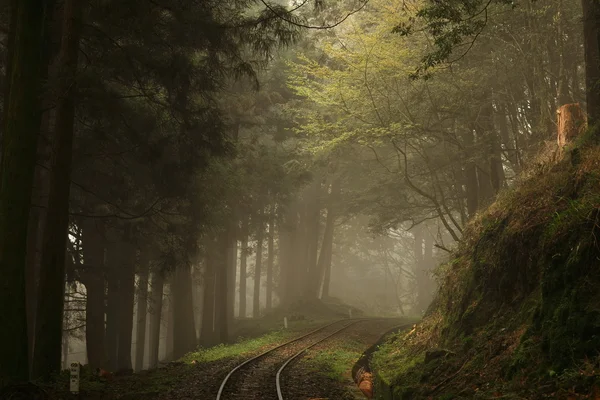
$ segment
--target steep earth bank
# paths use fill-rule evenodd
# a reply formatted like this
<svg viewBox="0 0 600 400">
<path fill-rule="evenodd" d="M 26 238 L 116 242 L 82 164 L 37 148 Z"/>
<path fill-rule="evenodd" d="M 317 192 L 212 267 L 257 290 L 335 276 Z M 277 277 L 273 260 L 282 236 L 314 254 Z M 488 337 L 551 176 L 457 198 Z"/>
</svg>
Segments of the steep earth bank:
<svg viewBox="0 0 600 400">
<path fill-rule="evenodd" d="M 423 321 L 410 331 L 395 335 L 374 355 L 373 366 L 377 373 L 376 396 L 381 399 L 458 399 L 462 398 L 551 399 L 600 398 L 600 147 L 590 142 L 597 133 L 591 131 L 559 161 L 540 163 L 512 189 L 502 193 L 494 204 L 475 218 L 465 230 L 462 242 L 446 264 L 440 267 L 441 289 Z"/>
</svg>

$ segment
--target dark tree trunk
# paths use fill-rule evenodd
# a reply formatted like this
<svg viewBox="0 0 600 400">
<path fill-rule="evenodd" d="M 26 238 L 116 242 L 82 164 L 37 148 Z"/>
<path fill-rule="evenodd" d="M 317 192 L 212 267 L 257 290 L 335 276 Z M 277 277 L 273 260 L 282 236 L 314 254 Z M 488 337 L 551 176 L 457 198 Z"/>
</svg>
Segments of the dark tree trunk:
<svg viewBox="0 0 600 400">
<path fill-rule="evenodd" d="M 119 267 L 119 295 L 119 314 L 118 337 L 118 358 L 117 371 L 127 371 L 132 369 L 131 351 L 132 345 L 133 320 L 135 281 L 135 269 L 136 251 L 134 245 L 130 242 L 131 237 L 128 231 L 131 227 L 126 227 L 126 234 L 122 246 L 123 262 Z"/>
<path fill-rule="evenodd" d="M 491 165 L 495 166 L 495 162 L 492 148 L 496 133 L 494 133 L 492 108 L 491 103 L 484 105 L 481 111 L 475 127 L 477 135 L 477 142 L 484 153 L 479 158 L 477 165 L 478 190 L 478 204 L 480 208 L 488 206 L 492 201 L 496 193 L 494 187 L 495 171 L 493 171 Z"/>
<path fill-rule="evenodd" d="M 416 311 L 419 313 L 424 313 L 429 305 L 431 301 L 433 293 L 433 286 L 430 274 L 433 262 L 432 254 L 433 246 L 433 238 L 429 234 L 424 227 L 418 226 L 413 228 L 414 240 L 414 247 L 413 251 L 415 260 L 415 267 L 414 271 L 415 275 L 417 288 Z"/>
<path fill-rule="evenodd" d="M 234 218 L 230 227 L 228 242 L 229 250 L 227 254 L 229 255 L 227 262 L 228 271 L 227 292 L 227 310 L 228 326 L 233 326 L 235 315 L 235 301 L 237 270 L 238 235 L 239 225 L 237 218 Z"/>
<path fill-rule="evenodd" d="M 254 282 L 253 305 L 253 318 L 257 318 L 260 317 L 260 292 L 262 268 L 263 239 L 264 237 L 264 229 L 262 221 L 262 213 L 259 213 L 257 227 L 257 241 L 256 256 L 254 274 Z"/>
<path fill-rule="evenodd" d="M 464 167 L 467 211 L 470 218 L 474 216 L 479 208 L 478 195 L 477 167 L 474 161 L 474 154 L 475 150 L 474 137 L 472 130 L 470 128 L 463 136 L 463 140 L 465 151 L 465 163 Z"/>
<path fill-rule="evenodd" d="M 297 204 L 291 204 L 285 214 L 283 223 L 279 227 L 280 263 L 280 269 L 281 303 L 288 306 L 301 296 L 302 279 L 303 275 L 300 269 L 303 264 L 299 257 L 298 250 L 303 249 L 302 242 L 302 237 L 299 226 Z"/>
<path fill-rule="evenodd" d="M 215 328 L 214 324 L 215 320 L 215 285 L 216 283 L 214 257 L 214 241 L 208 240 L 206 247 L 205 245 L 206 257 L 205 267 L 203 277 L 203 284 L 204 288 L 203 295 L 203 301 L 202 320 L 200 338 L 200 345 L 204 347 L 209 347 L 216 344 L 215 335 Z"/>
<path fill-rule="evenodd" d="M 500 139 L 495 131 L 493 131 L 490 138 L 491 142 L 490 147 L 491 145 L 490 169 L 491 175 L 491 181 L 494 192 L 496 195 L 505 185 L 505 176 L 503 167 L 502 156 L 502 150 L 501 146 Z"/>
<path fill-rule="evenodd" d="M 150 262 L 149 258 L 148 249 L 144 249 L 140 251 L 139 278 L 137 293 L 137 317 L 136 340 L 135 363 L 135 370 L 139 371 L 143 370 L 144 364 L 144 357 L 146 341 L 146 328 L 148 309 L 148 290 L 149 266 Z"/>
<path fill-rule="evenodd" d="M 510 135 L 507 119 L 507 111 L 505 107 L 503 107 L 498 115 L 496 119 L 500 135 L 501 141 L 504 146 L 506 155 L 511 167 L 515 174 L 520 173 L 521 167 L 516 149 L 516 144 Z"/>
<path fill-rule="evenodd" d="M 336 180 L 331 187 L 331 193 L 328 202 L 326 222 L 321 249 L 319 256 L 318 265 L 319 273 L 322 278 L 323 284 L 321 297 L 325 298 L 329 296 L 329 290 L 332 258 L 335 223 L 336 216 L 335 209 L 335 204 L 339 195 L 339 184 Z"/>
<path fill-rule="evenodd" d="M 174 312 L 173 317 L 173 332 L 174 336 L 173 351 L 173 358 L 178 359 L 196 348 L 196 340 L 192 291 L 192 283 L 190 265 L 187 265 L 182 265 L 176 268 L 173 274 L 173 288 L 171 292 L 171 298 L 173 302 L 173 308 Z"/>
<path fill-rule="evenodd" d="M 36 316 L 36 333 L 34 353 L 33 377 L 38 378 L 48 378 L 52 374 L 60 371 L 61 361 L 60 345 L 62 341 L 62 323 L 64 299 L 65 259 L 68 236 L 70 184 L 75 110 L 76 76 L 79 48 L 82 1 L 66 0 L 63 5 L 64 9 L 61 45 L 58 68 L 58 91 L 64 95 L 58 99 L 56 112 L 54 156 L 52 160 L 51 180 L 40 270 L 39 297 Z"/>
<path fill-rule="evenodd" d="M 164 282 L 164 278 L 161 271 L 156 271 L 152 273 L 151 291 L 149 309 L 150 316 L 149 333 L 149 352 L 148 356 L 149 368 L 158 368 L 158 360 L 160 340 L 161 317 L 163 304 Z"/>
<path fill-rule="evenodd" d="M 111 371 L 116 371 L 118 367 L 118 342 L 119 320 L 119 294 L 120 294 L 118 269 L 119 269 L 121 259 L 117 242 L 111 241 L 115 238 L 111 238 L 112 240 L 107 243 L 106 256 L 106 272 L 107 286 L 106 309 L 106 317 L 105 342 L 106 346 L 107 368 Z"/>
<path fill-rule="evenodd" d="M 231 233 L 229 229 L 219 235 L 217 246 L 218 251 L 217 258 L 216 282 L 215 303 L 216 327 L 215 329 L 218 336 L 219 343 L 228 343 L 229 339 L 229 321 L 228 314 L 229 310 L 228 301 L 228 289 L 230 266 L 231 242 Z"/>
<path fill-rule="evenodd" d="M 584 45 L 586 85 L 586 97 L 588 120 L 590 126 L 594 125 L 600 117 L 600 50 L 599 46 L 600 26 L 600 4 L 595 0 L 582 0 Z"/>
<path fill-rule="evenodd" d="M 326 299 L 329 297 L 329 292 L 331 280 L 331 272 L 332 264 L 330 261 L 324 272 L 323 286 L 322 291 L 321 298 Z"/>
<path fill-rule="evenodd" d="M 269 311 L 272 309 L 273 281 L 274 253 L 274 246 L 275 224 L 275 212 L 274 205 L 272 205 L 270 211 L 269 217 L 268 240 L 268 255 L 266 277 L 266 310 Z"/>
<path fill-rule="evenodd" d="M 174 310 L 174 300 L 173 296 L 174 290 L 174 283 L 173 285 L 174 278 L 172 274 L 169 279 L 169 290 L 167 298 L 168 302 L 166 309 L 166 319 L 167 325 L 166 329 L 165 350 L 165 356 L 164 361 L 173 361 L 174 341 L 175 337 L 174 336 Z"/>
<path fill-rule="evenodd" d="M 82 233 L 83 239 L 83 251 L 84 265 L 80 274 L 82 281 L 86 288 L 86 344 L 88 363 L 92 369 L 100 367 L 106 367 L 105 344 L 105 324 L 104 320 L 105 310 L 104 248 L 105 248 L 104 242 L 103 225 L 101 220 L 91 219 L 87 219 L 83 221 Z"/>
<path fill-rule="evenodd" d="M 248 217 L 245 217 L 242 223 L 241 241 L 240 268 L 239 298 L 239 318 L 246 318 L 247 316 L 247 269 L 248 243 Z"/>
<path fill-rule="evenodd" d="M 41 111 L 42 75 L 47 66 L 44 62 L 44 37 L 47 8 L 50 2 L 41 0 L 20 0 L 11 2 L 11 22 L 8 40 L 7 85 L 5 93 L 0 169 L 0 277 L 0 302 L 4 307 L 0 318 L 0 386 L 27 381 L 29 376 L 26 292 L 26 274 L 27 234 L 30 206 L 36 161 L 36 153 L 41 120 Z M 60 340 L 58 350 L 60 368 Z"/>
<path fill-rule="evenodd" d="M 424 290 L 422 278 L 422 270 L 424 262 L 423 255 L 423 234 L 421 226 L 417 226 L 412 229 L 414 237 L 413 248 L 413 252 L 415 265 L 414 268 L 416 284 L 416 305 L 415 303 L 416 312 L 420 313 L 424 311 L 423 307 L 424 299 Z"/>
<path fill-rule="evenodd" d="M 320 283 L 321 274 L 318 265 L 318 254 L 320 219 L 320 196 L 321 186 L 320 177 L 316 176 L 310 191 L 310 198 L 306 205 L 306 245 L 307 275 L 305 291 L 306 298 L 314 299 L 318 298 Z"/>
</svg>

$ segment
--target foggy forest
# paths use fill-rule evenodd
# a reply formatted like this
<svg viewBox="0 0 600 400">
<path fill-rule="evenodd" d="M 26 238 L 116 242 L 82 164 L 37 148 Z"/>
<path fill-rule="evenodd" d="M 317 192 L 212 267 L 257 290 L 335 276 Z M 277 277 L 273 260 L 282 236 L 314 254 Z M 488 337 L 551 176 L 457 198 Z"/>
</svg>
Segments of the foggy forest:
<svg viewBox="0 0 600 400">
<path fill-rule="evenodd" d="M 589 0 L 0 0 L 0 137 L 0 399 L 183 399 L 216 400 L 600 399 L 600 1 Z"/>
</svg>

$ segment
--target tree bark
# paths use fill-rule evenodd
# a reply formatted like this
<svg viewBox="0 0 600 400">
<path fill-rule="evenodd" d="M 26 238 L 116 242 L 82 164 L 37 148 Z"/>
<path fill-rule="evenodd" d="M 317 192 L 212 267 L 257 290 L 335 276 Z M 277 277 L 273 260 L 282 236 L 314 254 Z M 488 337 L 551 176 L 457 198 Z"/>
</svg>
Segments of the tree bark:
<svg viewBox="0 0 600 400">
<path fill-rule="evenodd" d="M 247 267 L 248 245 L 248 226 L 249 224 L 247 215 L 242 222 L 242 228 L 240 263 L 240 270 L 239 293 L 239 318 L 247 318 L 247 313 L 246 309 L 247 307 Z"/>
<path fill-rule="evenodd" d="M 149 266 L 150 262 L 149 258 L 148 249 L 142 249 L 140 252 L 139 276 L 137 292 L 137 319 L 136 340 L 135 363 L 135 370 L 139 371 L 143 370 L 144 364 L 144 357 L 146 341 L 146 328 L 148 309 L 148 290 Z"/>
<path fill-rule="evenodd" d="M 256 256 L 254 274 L 254 283 L 253 306 L 253 318 L 257 318 L 260 317 L 260 293 L 262 261 L 262 253 L 264 232 L 262 220 L 262 212 L 259 212 L 257 224 L 257 241 Z"/>
<path fill-rule="evenodd" d="M 135 281 L 135 269 L 136 251 L 134 246 L 131 242 L 130 227 L 126 227 L 126 233 L 122 247 L 123 261 L 119 268 L 119 289 L 120 294 L 119 299 L 119 314 L 118 337 L 118 358 L 117 371 L 127 371 L 132 370 L 131 350 L 132 346 L 133 320 Z"/>
<path fill-rule="evenodd" d="M 58 68 L 58 91 L 64 95 L 58 99 L 56 112 L 54 156 L 52 160 L 51 179 L 46 226 L 44 232 L 43 249 L 41 261 L 39 293 L 36 317 L 36 335 L 34 352 L 33 377 L 38 378 L 49 378 L 52 374 L 60 371 L 61 360 L 60 347 L 62 340 L 62 323 L 64 299 L 64 286 L 66 245 L 68 239 L 69 203 L 75 110 L 76 76 L 79 48 L 82 2 L 75 0 L 66 0 L 63 5 L 64 9 L 61 45 Z"/>
<path fill-rule="evenodd" d="M 280 261 L 280 279 L 282 290 L 281 297 L 280 297 L 282 305 L 289 305 L 301 296 L 302 278 L 303 275 L 300 269 L 303 265 L 299 258 L 298 252 L 303 249 L 298 217 L 298 204 L 291 204 L 286 211 L 284 220 L 279 229 Z"/>
<path fill-rule="evenodd" d="M 174 321 L 174 300 L 173 296 L 174 290 L 174 277 L 172 273 L 169 279 L 168 294 L 166 297 L 168 301 L 166 308 L 166 321 L 167 325 L 166 327 L 165 350 L 165 354 L 164 361 L 173 361 L 174 343 L 174 328 L 175 330 Z"/>
<path fill-rule="evenodd" d="M 600 24 L 600 4 L 595 0 L 582 0 L 583 22 L 584 53 L 585 57 L 586 95 L 588 122 L 590 126 L 594 125 L 600 117 L 600 50 L 599 46 Z"/>
<path fill-rule="evenodd" d="M 119 295 L 120 291 L 118 270 L 121 259 L 117 243 L 113 240 L 117 238 L 112 238 L 107 242 L 106 257 L 106 271 L 107 287 L 106 308 L 105 341 L 106 348 L 105 352 L 107 359 L 106 365 L 109 371 L 116 371 L 118 367 L 118 340 L 119 318 Z"/>
<path fill-rule="evenodd" d="M 7 86 L 5 94 L 2 140 L 2 153 L 0 163 L 0 276 L 0 302 L 4 307 L 0 317 L 0 388 L 8 384 L 27 381 L 29 376 L 26 292 L 26 264 L 27 232 L 36 158 L 36 153 L 41 120 L 41 111 L 42 75 L 47 66 L 44 62 L 44 36 L 47 10 L 50 2 L 41 0 L 21 0 L 11 2 L 11 23 L 8 41 Z M 58 350 L 60 367 L 60 340 Z"/>
<path fill-rule="evenodd" d="M 474 159 L 474 137 L 472 129 L 467 129 L 469 130 L 462 135 L 464 146 L 464 169 L 466 198 L 467 210 L 469 218 L 473 217 L 476 213 L 479 207 L 478 196 L 478 191 L 477 168 Z"/>
<path fill-rule="evenodd" d="M 150 314 L 149 335 L 149 351 L 148 358 L 149 368 L 158 368 L 158 360 L 160 340 L 161 317 L 163 304 L 164 282 L 164 278 L 161 271 L 155 271 L 152 273 L 151 292 L 149 310 Z"/>
<path fill-rule="evenodd" d="M 228 270 L 227 293 L 227 310 L 228 326 L 233 326 L 235 315 L 235 301 L 236 287 L 238 240 L 239 222 L 236 215 L 233 219 L 229 229 L 228 246 L 229 247 L 227 263 Z"/>
<path fill-rule="evenodd" d="M 217 244 L 218 252 L 217 256 L 216 285 L 215 300 L 216 332 L 218 336 L 219 343 L 229 343 L 229 317 L 228 292 L 229 274 L 231 269 L 230 265 L 231 243 L 231 235 L 230 226 L 225 231 L 221 233 Z"/>
<path fill-rule="evenodd" d="M 103 224 L 101 220 L 91 219 L 84 219 L 82 228 L 84 264 L 80 275 L 82 282 L 86 288 L 86 344 L 88 363 L 92 369 L 100 367 L 106 368 L 105 343 L 105 324 L 104 320 L 105 308 L 104 249 Z"/>
<path fill-rule="evenodd" d="M 274 252 L 275 213 L 274 206 L 272 203 L 269 215 L 268 242 L 268 255 L 266 277 L 266 310 L 269 311 L 272 309 L 273 283 Z"/>
<path fill-rule="evenodd" d="M 331 187 L 331 191 L 328 202 L 326 222 L 321 249 L 318 261 L 318 267 L 320 276 L 323 283 L 321 297 L 325 298 L 329 296 L 329 289 L 332 258 L 334 233 L 336 216 L 335 209 L 335 204 L 339 195 L 339 181 L 334 181 Z"/>
<path fill-rule="evenodd" d="M 205 254 L 206 259 L 203 277 L 204 282 L 202 320 L 200 338 L 200 345 L 204 347 L 209 347 L 216 344 L 215 335 L 215 328 L 214 324 L 215 320 L 215 287 L 216 281 L 214 259 L 214 241 L 208 239 L 205 246 L 206 256 Z"/>
<path fill-rule="evenodd" d="M 321 184 L 320 177 L 317 175 L 309 193 L 310 198 L 306 205 L 306 240 L 307 274 L 305 293 L 306 297 L 312 299 L 318 298 L 321 280 L 320 282 L 321 275 L 318 264 L 320 216 L 320 198 Z"/>
<path fill-rule="evenodd" d="M 171 298 L 173 301 L 173 319 L 174 317 L 173 330 L 174 339 L 173 348 L 173 357 L 175 360 L 180 358 L 192 350 L 196 347 L 196 340 L 193 305 L 191 270 L 189 264 L 184 264 L 176 268 L 173 275 L 173 289 L 171 292 Z"/>
</svg>

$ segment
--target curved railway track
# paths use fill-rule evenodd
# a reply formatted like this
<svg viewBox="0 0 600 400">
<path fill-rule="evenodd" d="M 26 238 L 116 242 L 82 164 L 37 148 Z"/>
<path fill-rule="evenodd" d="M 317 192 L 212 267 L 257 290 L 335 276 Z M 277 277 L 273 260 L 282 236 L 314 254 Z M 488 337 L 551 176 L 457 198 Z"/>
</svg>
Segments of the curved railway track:
<svg viewBox="0 0 600 400">
<path fill-rule="evenodd" d="M 281 374 L 291 361 L 297 358 L 307 350 L 357 323 L 368 319 L 345 319 L 328 324 L 273 348 L 243 362 L 231 370 L 223 380 L 217 393 L 216 400 L 285 400 L 281 385 Z"/>
</svg>

